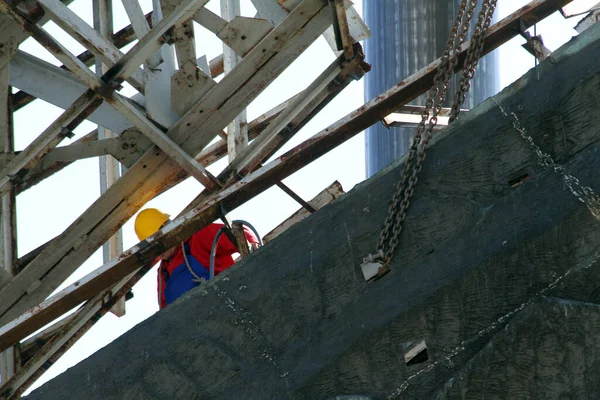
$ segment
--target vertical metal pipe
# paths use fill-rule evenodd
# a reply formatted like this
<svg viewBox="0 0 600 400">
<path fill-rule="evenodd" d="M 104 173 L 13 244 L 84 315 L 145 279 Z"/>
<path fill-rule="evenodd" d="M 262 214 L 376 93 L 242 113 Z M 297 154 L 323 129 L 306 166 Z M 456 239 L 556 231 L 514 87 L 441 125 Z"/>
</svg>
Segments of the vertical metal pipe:
<svg viewBox="0 0 600 400">
<path fill-rule="evenodd" d="M 365 42 L 366 59 L 372 66 L 372 70 L 365 78 L 365 100 L 368 101 L 426 65 L 440 56 L 443 52 L 461 0 L 363 0 L 363 12 L 365 21 L 372 31 L 372 37 Z M 376 124 L 368 129 L 365 136 L 367 177 L 371 176 L 406 153 L 416 129 L 404 128 L 386 128 L 381 124 Z M 492 53 L 480 61 L 469 93 L 463 107 L 470 108 L 499 91 L 499 72 L 497 55 Z M 449 106 L 453 101 L 456 84 L 456 77 L 451 84 L 446 105 Z M 423 106 L 424 102 L 421 97 L 414 104 Z M 473 18 L 477 18 L 478 9 Z"/>
</svg>

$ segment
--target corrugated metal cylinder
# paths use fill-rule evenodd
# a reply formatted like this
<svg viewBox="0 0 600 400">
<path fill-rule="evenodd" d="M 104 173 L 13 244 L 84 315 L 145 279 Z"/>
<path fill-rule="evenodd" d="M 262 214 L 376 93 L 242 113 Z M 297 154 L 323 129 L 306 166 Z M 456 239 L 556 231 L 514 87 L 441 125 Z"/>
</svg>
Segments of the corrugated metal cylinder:
<svg viewBox="0 0 600 400">
<path fill-rule="evenodd" d="M 414 73 L 442 55 L 461 0 L 363 0 L 363 10 L 364 18 L 372 33 L 372 37 L 364 42 L 367 60 L 372 66 L 372 71 L 365 76 L 365 100 L 368 101 L 393 86 L 398 82 Z M 366 152 L 366 170 L 368 178 L 406 153 L 417 129 L 403 128 L 387 128 L 380 123 L 368 128 L 365 136 Z M 480 61 L 475 77 L 463 108 L 471 108 L 478 103 L 497 93 L 499 86 L 498 56 L 492 53 Z M 457 77 L 452 81 L 445 106 L 449 106 L 454 99 Z M 423 105 L 424 101 L 421 97 L 411 104 Z M 477 20 L 478 9 L 472 20 Z"/>
</svg>

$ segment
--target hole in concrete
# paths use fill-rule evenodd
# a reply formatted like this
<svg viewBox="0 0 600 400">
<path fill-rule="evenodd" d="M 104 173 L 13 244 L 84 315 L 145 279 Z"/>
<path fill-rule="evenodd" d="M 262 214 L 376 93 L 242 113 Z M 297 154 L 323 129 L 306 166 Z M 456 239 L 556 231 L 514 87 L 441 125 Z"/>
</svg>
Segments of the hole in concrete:
<svg viewBox="0 0 600 400">
<path fill-rule="evenodd" d="M 404 352 L 405 365 L 409 366 L 419 364 L 429 360 L 428 355 L 426 343 L 424 339 L 420 340 L 417 340 L 404 343 L 402 345 Z"/>
<path fill-rule="evenodd" d="M 508 181 L 509 186 L 512 188 L 514 188 L 518 186 L 529 179 L 530 178 L 529 174 L 526 173 L 514 179 Z"/>
</svg>

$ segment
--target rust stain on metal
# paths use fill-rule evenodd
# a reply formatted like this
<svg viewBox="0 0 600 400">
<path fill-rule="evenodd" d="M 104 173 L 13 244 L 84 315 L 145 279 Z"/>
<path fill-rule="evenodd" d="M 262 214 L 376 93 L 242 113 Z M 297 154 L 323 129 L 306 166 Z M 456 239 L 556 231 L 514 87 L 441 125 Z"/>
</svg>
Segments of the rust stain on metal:
<svg viewBox="0 0 600 400">
<path fill-rule="evenodd" d="M 262 173 L 242 179 L 231 191 L 207 202 L 198 208 L 196 214 L 183 226 L 179 226 L 173 231 L 165 232 L 165 238 L 161 237 L 162 230 L 158 238 L 145 249 L 138 249 L 134 256 L 142 259 L 144 254 L 153 254 L 174 243 L 188 232 L 194 229 L 193 224 L 201 225 L 210 214 L 209 206 L 222 202 L 229 204 L 237 204 L 267 188 L 266 182 L 282 178 L 296 171 L 360 131 L 367 125 L 378 121 L 383 111 L 397 106 L 407 99 L 417 95 L 419 91 L 426 91 L 430 75 L 437 70 L 437 65 L 430 65 L 425 69 L 424 74 L 414 77 L 413 81 L 408 80 L 399 82 L 394 88 L 405 90 L 401 95 L 399 91 L 385 93 L 378 96 L 370 103 L 359 108 L 346 117 L 340 125 L 330 127 L 283 155 Z M 568 1 L 560 2 L 538 2 L 535 8 L 527 6 L 520 10 L 522 21 L 537 22 L 542 14 L 549 13 L 549 8 L 558 3 L 568 3 Z M 34 33 L 41 41 L 56 52 L 60 51 L 60 47 L 45 37 L 37 27 L 23 20 L 23 25 L 27 31 Z M 488 42 L 502 42 L 510 34 L 497 28 L 494 39 L 486 38 Z M 131 251 L 120 255 L 117 262 L 128 263 L 132 255 Z M 88 328 L 107 310 L 105 306 L 101 312 L 95 315 L 84 327 Z M 104 95 L 111 97 L 113 89 L 107 89 L 102 85 L 95 90 L 105 90 Z M 34 314 L 44 311 L 37 305 L 29 311 Z M 85 333 L 83 329 L 73 336 L 76 338 Z M 278 0 L 279 4 L 285 8 L 286 0 Z M 149 194 L 149 196 L 160 193 L 162 189 L 158 189 Z M 49 359 L 48 364 L 54 363 L 56 355 Z M 213 73 L 213 66 L 211 61 L 211 73 Z M 508 22 L 503 22 L 505 26 L 509 26 Z M 222 61 L 216 64 L 222 66 Z M 79 280 L 74 286 L 79 286 Z M 123 288 L 119 293 L 123 295 Z"/>
</svg>

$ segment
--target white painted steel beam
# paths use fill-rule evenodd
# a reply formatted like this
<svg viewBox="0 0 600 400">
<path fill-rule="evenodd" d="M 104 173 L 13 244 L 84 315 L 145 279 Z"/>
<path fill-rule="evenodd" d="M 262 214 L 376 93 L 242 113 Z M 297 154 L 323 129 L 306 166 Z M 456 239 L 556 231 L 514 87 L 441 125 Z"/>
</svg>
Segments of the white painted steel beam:
<svg viewBox="0 0 600 400">
<path fill-rule="evenodd" d="M 251 170 L 258 166 L 273 149 L 274 141 L 283 129 L 320 93 L 335 79 L 342 70 L 344 66 L 341 59 L 338 58 L 316 79 L 303 92 L 296 96 L 289 106 L 274 119 L 258 138 L 257 138 L 232 161 L 230 157 L 230 163 L 227 169 L 234 174 L 243 170 Z M 222 179 L 228 182 L 228 177 Z"/>
<path fill-rule="evenodd" d="M 152 123 L 141 111 L 131 104 L 129 100 L 113 92 L 110 87 L 85 66 L 78 59 L 59 43 L 56 42 L 49 48 L 60 61 L 70 68 L 73 73 L 101 96 L 143 133 L 150 138 L 153 142 L 181 165 L 189 174 L 197 179 L 208 188 L 216 188 L 220 184 L 205 169 L 183 150 L 169 137 Z M 0 193 L 4 186 L 16 172 L 11 169 L 12 173 L 4 176 L 0 175 Z M 53 141 L 43 142 L 43 146 L 49 146 L 53 143 L 58 144 L 55 140 L 56 135 L 52 136 L 53 129 L 45 135 Z M 24 164 L 15 161 L 6 168 L 24 168 Z M 32 152 L 28 162 L 35 159 Z"/>
<path fill-rule="evenodd" d="M 138 0 L 122 0 L 122 2 L 137 38 L 139 39 L 146 35 L 150 30 L 150 28 Z M 160 53 L 155 53 L 148 58 L 147 65 L 149 69 L 154 69 L 163 62 L 162 58 L 160 57 Z"/>
<path fill-rule="evenodd" d="M 66 69 L 57 67 L 28 53 L 18 51 L 10 62 L 10 84 L 31 95 L 63 109 L 67 108 L 88 89 L 81 81 Z M 166 61 L 161 64 L 159 71 L 149 72 L 144 96 L 137 94 L 132 99 L 143 107 L 151 118 L 164 126 L 170 127 L 179 119 L 170 110 L 170 101 L 164 94 L 170 92 L 170 82 L 168 78 L 172 75 L 174 68 L 170 46 L 166 45 L 161 48 L 164 59 L 171 58 L 168 66 Z M 132 127 L 131 123 L 107 104 L 103 103 L 97 110 L 86 119 L 118 133 Z M 197 61 L 202 65 L 206 63 L 203 57 Z"/>
<path fill-rule="evenodd" d="M 56 363 L 56 354 L 65 346 L 71 347 L 75 342 L 74 338 L 79 338 L 83 329 L 87 332 L 86 325 L 90 326 L 90 321 L 94 318 L 98 317 L 102 308 L 103 308 L 106 297 L 118 292 L 121 288 L 125 286 L 136 273 L 134 272 L 108 290 L 97 295 L 87 302 L 72 316 L 68 320 L 54 336 L 5 384 L 0 387 L 0 391 L 4 392 L 13 393 L 11 398 L 18 398 L 22 392 L 32 383 L 30 378 L 46 365 L 51 358 Z"/>
<path fill-rule="evenodd" d="M 45 156 L 40 164 L 42 168 L 55 162 L 71 162 L 87 158 L 109 155 L 115 153 L 116 147 L 121 145 L 123 142 L 118 137 L 105 139 L 81 143 L 74 143 L 67 146 L 63 146 L 54 148 Z"/>
<path fill-rule="evenodd" d="M 224 121 L 229 122 L 251 102 L 274 78 L 279 72 L 292 62 L 299 53 L 308 47 L 314 40 L 315 35 L 314 30 L 319 30 L 324 25 L 328 25 L 330 21 L 324 0 L 306 0 L 298 6 L 294 13 L 269 33 L 221 82 L 195 105 L 170 131 L 170 135 L 177 140 L 191 139 L 182 144 L 184 148 L 203 148 L 221 131 L 220 124 Z M 269 70 L 270 65 L 277 65 L 277 71 Z M 190 131 L 196 133 L 190 136 Z M 308 32 L 310 28 L 314 32 Z"/>
<path fill-rule="evenodd" d="M 222 186 L 206 169 L 187 153 L 174 141 L 165 133 L 160 130 L 156 125 L 146 118 L 141 111 L 131 104 L 128 100 L 115 93 L 114 98 L 115 102 L 110 102 L 112 106 L 134 124 L 134 126 L 138 129 L 170 157 L 174 160 L 193 177 L 206 187 L 212 189 Z"/>
<path fill-rule="evenodd" d="M 94 75 L 87 67 L 63 46 L 47 35 L 38 27 L 33 33 L 51 52 L 81 80 L 93 90 L 100 95 L 129 120 L 170 156 L 174 158 L 188 172 L 208 188 L 214 188 L 219 186 L 218 181 L 191 157 L 182 150 L 177 144 L 161 131 L 127 100 L 117 94 L 113 94 L 113 90 L 102 80 Z M 4 178 L 0 175 L 0 193 L 16 171 Z M 184 8 L 185 12 L 181 12 L 182 7 L 180 4 L 171 14 L 178 12 L 191 14 L 195 9 Z M 52 136 L 52 141 L 44 142 L 44 148 L 47 152 L 49 146 L 59 144 L 55 140 L 56 136 Z M 132 72 L 131 62 L 124 64 L 124 71 Z M 9 168 L 15 167 L 23 169 L 22 165 L 13 161 Z M 164 20 L 138 43 L 142 43 L 143 39 L 148 38 L 161 24 Z M 209 0 L 191 0 L 191 2 L 206 2 Z M 153 47 L 157 44 L 146 44 L 146 47 Z M 137 49 L 138 53 L 144 51 L 143 47 Z M 28 162 L 37 159 L 39 157 L 31 157 Z M 128 54 L 135 53 L 134 48 Z M 125 77 L 124 72 L 118 76 Z M 48 138 L 53 130 L 49 131 Z"/>
<path fill-rule="evenodd" d="M 123 56 L 119 49 L 113 45 L 110 41 L 101 35 L 74 12 L 58 0 L 38 0 L 51 15 L 52 20 L 75 39 L 84 47 L 101 60 L 108 66 L 112 66 L 120 60 Z M 138 70 L 132 73 L 131 77 L 127 80 L 134 88 L 143 93 L 144 89 L 144 75 L 142 71 Z"/>
<path fill-rule="evenodd" d="M 400 127 L 417 128 L 421 120 L 423 112 L 425 108 L 424 106 L 407 105 L 400 108 L 395 112 L 390 114 L 383 118 L 381 122 L 387 127 Z M 451 112 L 451 108 L 442 108 L 438 114 L 438 120 L 437 125 L 434 130 L 439 131 L 449 124 L 449 120 Z M 467 109 L 460 109 L 461 113 L 470 111 Z"/>
<path fill-rule="evenodd" d="M 229 22 L 220 16 L 205 8 L 203 8 L 193 15 L 192 19 L 196 22 L 215 34 L 219 33 Z"/>
<path fill-rule="evenodd" d="M 113 36 L 113 19 L 112 0 L 93 0 L 93 19 L 94 28 L 102 37 L 107 39 Z M 101 156 L 99 159 L 99 169 L 100 193 L 103 194 L 120 176 L 120 166 L 116 159 L 110 156 Z M 120 229 L 102 246 L 103 262 L 107 262 L 116 257 L 123 252 L 123 243 L 122 230 Z M 119 318 L 126 314 L 125 298 L 120 298 L 110 311 Z M 115 133 L 99 125 L 97 129 L 97 135 L 99 140 L 115 137 Z M 95 59 L 96 75 L 101 76 L 106 70 L 107 66 L 98 58 Z M 131 1 L 139 6 L 132 13 L 138 12 L 138 17 L 142 19 L 148 32 L 149 28 L 139 5 L 136 0 Z"/>
<path fill-rule="evenodd" d="M 229 162 L 232 162 L 248 145 L 247 114 L 245 108 L 227 127 L 227 133 L 228 155 Z M 241 14 L 240 0 L 221 0 L 221 15 L 225 20 L 230 21 Z M 224 43 L 223 45 L 224 65 L 224 70 L 226 75 L 232 71 L 238 64 L 240 59 L 235 51 Z"/>
<path fill-rule="evenodd" d="M 181 168 L 154 148 L 144 156 L 103 196 L 70 227 L 57 238 L 10 283 L 0 291 L 0 323 L 9 321 L 31 307 L 39 303 L 55 288 L 103 242 L 144 204 L 181 172 Z M 277 76 L 330 25 L 331 19 L 324 0 L 305 0 L 293 13 L 262 40 L 244 59 L 241 64 L 212 90 L 169 131 L 169 135 L 190 154 L 197 154 L 216 136 L 218 131 L 230 121 L 255 98 Z M 38 287 L 33 291 L 26 290 L 33 285 Z"/>
<path fill-rule="evenodd" d="M 22 51 L 18 51 L 10 63 L 10 84 L 34 96 L 63 109 L 67 108 L 88 89 L 84 84 L 72 74 L 66 70 L 53 65 Z M 103 104 L 86 119 L 118 133 L 129 128 L 133 125 L 107 104 Z"/>
<path fill-rule="evenodd" d="M 52 149 L 42 160 L 32 172 L 36 174 L 42 173 L 45 169 L 51 169 L 56 172 L 62 169 L 55 164 L 62 163 L 64 167 L 69 163 L 81 159 L 109 154 L 118 159 L 127 167 L 131 167 L 135 161 L 151 147 L 151 141 L 147 139 L 148 144 L 143 143 L 145 137 L 140 133 L 134 130 L 129 130 L 115 138 L 101 140 L 89 139 L 97 133 L 92 132 L 73 144 Z M 270 110 L 249 123 L 249 140 L 257 137 L 273 119 L 289 106 L 294 97 Z M 220 140 L 205 148 L 195 159 L 206 168 L 207 167 L 227 155 L 227 144 L 225 140 Z M 22 180 L 29 185 L 35 184 L 28 175 Z M 179 183 L 183 177 L 173 181 L 174 184 Z M 0 289 L 3 285 L 0 275 Z M 6 277 L 7 282 L 11 277 Z"/>
<path fill-rule="evenodd" d="M 353 39 L 350 34 L 349 26 L 349 22 L 347 17 L 345 5 L 343 0 L 333 0 L 334 4 L 336 18 L 337 28 L 335 25 L 333 29 L 337 29 L 339 34 L 342 48 L 337 50 L 343 50 L 346 60 L 350 59 L 354 56 L 352 47 L 353 43 Z"/>
<path fill-rule="evenodd" d="M 82 113 L 91 108 L 96 107 L 99 101 L 90 89 L 74 103 L 49 127 L 28 146 L 25 150 L 20 153 L 0 171 L 0 194 L 6 194 L 10 189 L 10 183 L 19 172 L 25 169 L 31 169 L 50 149 L 54 147 L 67 136 L 71 134 L 69 127 L 77 121 Z"/>
<path fill-rule="evenodd" d="M 185 0 L 178 6 L 166 17 L 153 27 L 150 32 L 140 39 L 136 45 L 114 66 L 108 72 L 106 78 L 118 80 L 124 76 L 129 76 L 150 56 L 160 48 L 164 41 L 163 35 L 177 22 L 187 20 L 208 2 L 208 0 Z"/>
<path fill-rule="evenodd" d="M 588 29 L 599 21 L 600 21 L 600 9 L 594 11 L 589 13 L 586 17 L 579 21 L 579 23 L 573 28 L 580 34 L 583 32 Z"/>
<path fill-rule="evenodd" d="M 298 3 L 298 0 L 289 0 L 285 1 L 273 0 L 251 0 L 257 11 L 257 17 L 266 19 L 270 21 L 275 25 L 281 22 Z M 356 43 L 363 40 L 368 39 L 371 35 L 370 31 L 359 14 L 350 2 L 346 1 L 347 15 L 348 24 L 350 35 Z M 338 53 L 335 37 L 333 32 L 333 28 L 329 28 L 323 35 L 331 48 L 336 53 Z"/>
<path fill-rule="evenodd" d="M 170 127 L 176 123 L 178 116 L 172 111 L 171 107 L 170 94 L 172 90 L 171 85 L 171 78 L 176 71 L 173 50 L 172 46 L 164 44 L 160 47 L 158 51 L 163 61 L 159 68 L 154 69 L 148 68 L 145 97 L 141 103 L 146 109 L 146 115 L 153 120 L 166 127 Z M 160 2 L 160 0 L 153 0 L 152 25 L 154 26 L 160 22 L 163 17 Z"/>
</svg>

